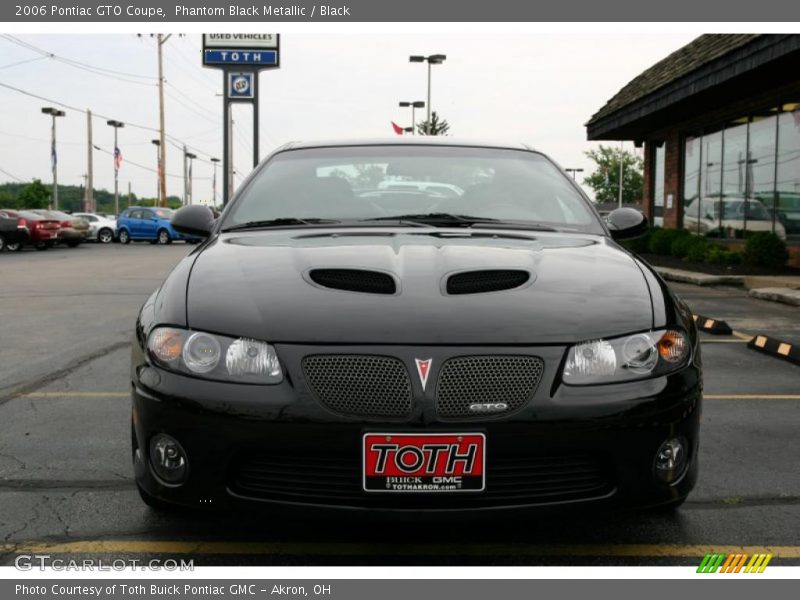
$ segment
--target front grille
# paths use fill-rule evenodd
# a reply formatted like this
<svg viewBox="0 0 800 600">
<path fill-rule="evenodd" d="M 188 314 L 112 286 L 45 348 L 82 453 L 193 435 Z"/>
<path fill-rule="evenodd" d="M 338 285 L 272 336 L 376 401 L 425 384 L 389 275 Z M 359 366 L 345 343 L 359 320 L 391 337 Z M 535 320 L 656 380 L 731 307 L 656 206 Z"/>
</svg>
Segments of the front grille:
<svg viewBox="0 0 800 600">
<path fill-rule="evenodd" d="M 314 504 L 395 508 L 462 508 L 492 506 L 508 506 L 577 500 L 604 496 L 613 489 L 613 479 L 601 466 L 601 458 L 579 454 L 546 455 L 530 457 L 494 457 L 490 448 L 487 454 L 486 475 L 486 488 L 483 492 L 469 493 L 413 495 L 371 494 L 362 491 L 362 467 L 358 451 L 353 447 L 353 456 L 278 454 L 239 455 L 230 463 L 229 486 L 237 495 L 268 500 Z"/>
<path fill-rule="evenodd" d="M 347 416 L 360 417 L 379 417 L 398 418 L 410 416 L 412 404 L 412 391 L 407 369 L 400 360 L 389 357 L 370 355 L 342 355 L 314 355 L 303 358 L 302 367 L 306 380 L 311 390 L 320 402 L 334 412 Z"/>
<path fill-rule="evenodd" d="M 513 289 L 525 284 L 530 278 L 530 273 L 523 270 L 481 270 L 458 273 L 451 276 L 447 279 L 446 290 L 448 295 L 460 295 L 492 292 Z"/>
<path fill-rule="evenodd" d="M 327 268 L 325 269 L 314 269 L 308 274 L 311 280 L 321 286 L 338 290 L 367 293 L 392 295 L 396 293 L 396 284 L 394 278 L 388 274 L 376 271 L 357 269 L 345 269 Z"/>
<path fill-rule="evenodd" d="M 488 355 L 486 356 L 466 356 L 449 359 L 443 365 L 439 374 L 436 390 L 436 409 L 439 416 L 444 419 L 481 418 L 498 414 L 507 414 L 521 408 L 534 394 L 543 373 L 544 363 L 540 358 L 531 356 L 511 355 Z M 472 405 L 495 405 L 494 410 L 485 411 L 477 410 Z"/>
</svg>

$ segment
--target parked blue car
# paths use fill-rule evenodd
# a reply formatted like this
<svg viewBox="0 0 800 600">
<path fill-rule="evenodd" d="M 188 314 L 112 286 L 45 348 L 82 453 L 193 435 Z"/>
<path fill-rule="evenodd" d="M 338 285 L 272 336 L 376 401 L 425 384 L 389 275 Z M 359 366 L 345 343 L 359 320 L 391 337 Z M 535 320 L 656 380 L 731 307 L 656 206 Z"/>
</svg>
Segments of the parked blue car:
<svg viewBox="0 0 800 600">
<path fill-rule="evenodd" d="M 170 219 L 174 211 L 168 208 L 154 207 L 129 207 L 120 214 L 116 222 L 115 236 L 121 243 L 126 244 L 135 241 L 145 240 L 155 244 L 169 244 L 176 240 L 181 240 L 191 243 L 200 242 L 201 238 L 180 234 L 173 229 L 170 223 Z"/>
</svg>

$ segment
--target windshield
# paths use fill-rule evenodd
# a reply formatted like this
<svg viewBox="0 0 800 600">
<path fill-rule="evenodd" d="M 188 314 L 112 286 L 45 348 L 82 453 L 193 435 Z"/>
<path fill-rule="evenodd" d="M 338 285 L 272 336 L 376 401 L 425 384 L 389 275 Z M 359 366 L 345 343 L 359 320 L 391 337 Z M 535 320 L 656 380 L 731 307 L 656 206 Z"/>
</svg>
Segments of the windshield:
<svg viewBox="0 0 800 600">
<path fill-rule="evenodd" d="M 559 170 L 544 156 L 528 151 L 441 146 L 388 145 L 293 150 L 279 153 L 258 171 L 236 199 L 225 217 L 222 229 L 277 220 L 282 224 L 291 219 L 344 222 L 401 219 L 423 220 L 428 216 L 440 219 L 458 216 L 558 229 L 603 234 L 604 230 L 586 201 Z"/>
</svg>

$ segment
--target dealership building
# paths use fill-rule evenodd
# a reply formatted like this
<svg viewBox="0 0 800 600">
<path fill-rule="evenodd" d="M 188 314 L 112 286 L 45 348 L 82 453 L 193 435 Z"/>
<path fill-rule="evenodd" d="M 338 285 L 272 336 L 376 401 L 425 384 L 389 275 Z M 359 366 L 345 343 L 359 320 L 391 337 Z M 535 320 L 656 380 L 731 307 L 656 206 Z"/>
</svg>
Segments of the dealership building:
<svg viewBox="0 0 800 600">
<path fill-rule="evenodd" d="M 747 231 L 773 231 L 790 245 L 790 264 L 800 267 L 800 35 L 730 34 L 701 36 L 641 73 L 618 92 L 587 123 L 588 140 L 631 140 L 644 149 L 645 164 L 643 209 L 652 222 L 671 228 L 684 228 L 735 247 L 740 246 Z"/>
</svg>

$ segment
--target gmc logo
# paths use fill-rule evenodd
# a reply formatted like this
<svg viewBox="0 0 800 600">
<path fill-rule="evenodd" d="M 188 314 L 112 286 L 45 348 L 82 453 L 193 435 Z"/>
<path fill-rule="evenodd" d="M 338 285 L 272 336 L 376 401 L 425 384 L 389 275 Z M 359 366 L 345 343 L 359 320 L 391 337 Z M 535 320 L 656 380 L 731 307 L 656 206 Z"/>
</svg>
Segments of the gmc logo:
<svg viewBox="0 0 800 600">
<path fill-rule="evenodd" d="M 459 452 L 459 444 L 431 443 L 418 446 L 385 443 L 371 445 L 371 451 L 377 453 L 374 475 L 382 475 L 392 466 L 404 473 L 409 473 L 447 475 L 453 475 L 459 465 L 463 466 L 462 475 L 470 475 L 474 470 L 479 446 L 475 443 L 467 445 L 465 450 Z"/>
</svg>

